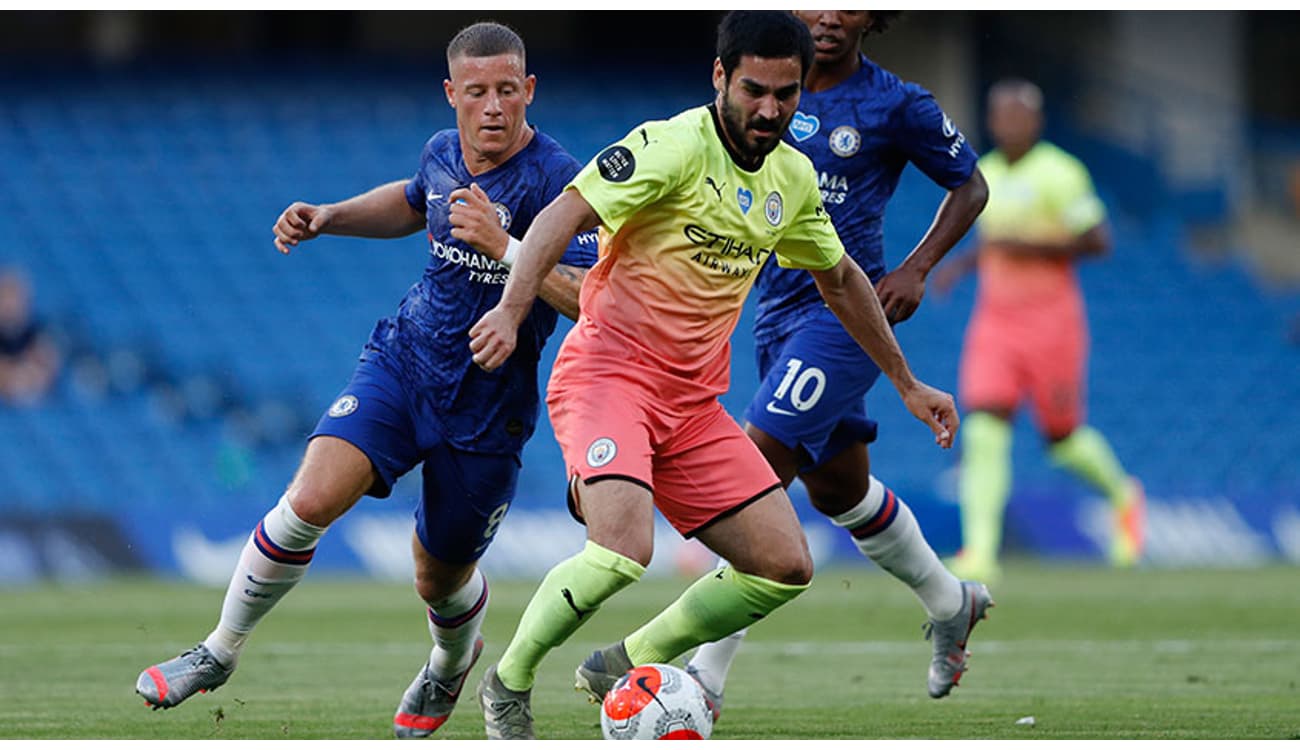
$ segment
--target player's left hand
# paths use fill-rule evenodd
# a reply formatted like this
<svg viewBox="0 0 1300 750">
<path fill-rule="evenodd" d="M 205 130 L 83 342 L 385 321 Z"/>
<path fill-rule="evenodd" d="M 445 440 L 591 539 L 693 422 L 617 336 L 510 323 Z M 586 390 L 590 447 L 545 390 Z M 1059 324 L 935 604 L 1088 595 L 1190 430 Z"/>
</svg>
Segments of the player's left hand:
<svg viewBox="0 0 1300 750">
<path fill-rule="evenodd" d="M 508 359 L 515 349 L 518 323 L 509 313 L 499 307 L 494 307 L 481 317 L 470 330 L 470 346 L 474 362 L 482 369 L 489 372 L 498 368 Z"/>
<path fill-rule="evenodd" d="M 448 198 L 450 202 L 449 217 L 452 228 L 450 232 L 452 237 L 466 242 L 485 255 L 497 261 L 504 257 L 508 242 L 507 232 L 502 227 L 495 207 L 485 192 L 475 182 L 467 188 L 459 188 L 451 192 Z"/>
<path fill-rule="evenodd" d="M 883 277 L 876 285 L 875 289 L 881 305 L 889 322 L 893 324 L 903 322 L 912 316 L 923 298 L 926 284 L 924 274 L 903 265 Z"/>
<path fill-rule="evenodd" d="M 917 418 L 927 424 L 935 435 L 936 444 L 945 449 L 952 447 L 956 435 L 960 419 L 952 396 L 945 392 L 934 388 L 918 380 L 911 388 L 900 394 L 909 411 Z"/>
</svg>

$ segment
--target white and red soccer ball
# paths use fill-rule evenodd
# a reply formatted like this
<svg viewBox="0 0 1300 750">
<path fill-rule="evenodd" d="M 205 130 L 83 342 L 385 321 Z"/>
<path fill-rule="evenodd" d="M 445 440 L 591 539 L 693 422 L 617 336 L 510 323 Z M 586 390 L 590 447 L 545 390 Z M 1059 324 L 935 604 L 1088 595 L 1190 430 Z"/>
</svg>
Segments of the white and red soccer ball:
<svg viewBox="0 0 1300 750">
<path fill-rule="evenodd" d="M 602 735 L 608 740 L 708 739 L 712 731 L 713 717 L 700 686 L 682 669 L 667 664 L 650 664 L 634 668 L 621 677 L 607 694 L 602 705 L 601 719 Z"/>
</svg>

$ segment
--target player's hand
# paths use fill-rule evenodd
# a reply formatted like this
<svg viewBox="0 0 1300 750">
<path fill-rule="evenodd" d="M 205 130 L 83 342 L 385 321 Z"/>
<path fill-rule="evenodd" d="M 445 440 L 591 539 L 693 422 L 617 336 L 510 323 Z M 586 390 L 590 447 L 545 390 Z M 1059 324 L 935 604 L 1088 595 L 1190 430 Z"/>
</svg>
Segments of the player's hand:
<svg viewBox="0 0 1300 750">
<path fill-rule="evenodd" d="M 518 323 L 509 313 L 499 307 L 494 307 L 481 317 L 470 330 L 470 346 L 474 362 L 482 369 L 489 372 L 498 368 L 505 362 L 515 349 Z"/>
<path fill-rule="evenodd" d="M 498 261 L 504 256 L 508 242 L 507 232 L 502 227 L 496 209 L 487 195 L 475 182 L 467 188 L 459 188 L 451 192 L 448 198 L 450 202 L 449 218 L 452 226 L 450 233 L 452 237 L 466 242 L 485 255 Z"/>
<path fill-rule="evenodd" d="M 950 448 L 953 444 L 960 420 L 952 396 L 947 393 L 931 387 L 917 380 L 914 386 L 901 394 L 907 408 L 914 416 L 927 424 L 934 433 L 936 444 L 945 449 Z"/>
<path fill-rule="evenodd" d="M 925 275 L 904 265 L 883 277 L 876 285 L 875 289 L 881 305 L 889 322 L 895 324 L 906 320 L 913 315 L 925 294 Z"/>
<path fill-rule="evenodd" d="M 332 210 L 326 206 L 319 206 L 295 201 L 283 211 L 273 227 L 274 244 L 281 253 L 288 254 L 291 247 L 295 246 L 301 241 L 314 239 L 324 231 L 333 215 Z"/>
</svg>

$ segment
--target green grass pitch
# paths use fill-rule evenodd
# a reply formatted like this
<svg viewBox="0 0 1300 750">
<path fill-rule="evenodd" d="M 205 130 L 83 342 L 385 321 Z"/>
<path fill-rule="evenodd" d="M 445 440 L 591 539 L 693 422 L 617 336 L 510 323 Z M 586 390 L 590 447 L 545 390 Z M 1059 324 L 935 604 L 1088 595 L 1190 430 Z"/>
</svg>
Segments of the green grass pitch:
<svg viewBox="0 0 1300 750">
<path fill-rule="evenodd" d="M 1300 571 L 1292 567 L 1247 570 L 1118 572 L 1105 569 L 1022 563 L 1009 565 L 1004 581 L 993 589 L 997 605 L 971 638 L 972 667 L 952 696 L 936 702 L 924 693 L 929 644 L 922 639 L 920 606 L 902 585 L 866 567 L 822 570 L 810 591 L 753 628 L 731 673 L 725 710 L 714 739 L 950 739 L 1300 739 Z M 422 609 L 409 586 L 308 576 L 260 625 L 228 685 L 168 711 L 150 712 L 133 690 L 138 671 L 199 641 L 215 622 L 223 591 L 181 583 L 133 580 L 0 590 L 0 738 L 205 739 L 379 739 L 391 737 L 391 718 L 399 697 L 427 654 L 429 643 Z M 572 689 L 574 667 L 589 651 L 629 632 L 684 589 L 686 579 L 648 579 L 620 594 L 543 665 L 533 699 L 538 736 L 553 739 L 599 739 L 598 710 Z M 488 644 L 458 711 L 436 736 L 458 739 L 482 738 L 484 730 L 471 690 L 487 665 L 498 658 L 535 583 L 494 581 L 485 635 Z M 1035 726 L 1016 725 L 1024 716 L 1035 716 Z"/>
</svg>

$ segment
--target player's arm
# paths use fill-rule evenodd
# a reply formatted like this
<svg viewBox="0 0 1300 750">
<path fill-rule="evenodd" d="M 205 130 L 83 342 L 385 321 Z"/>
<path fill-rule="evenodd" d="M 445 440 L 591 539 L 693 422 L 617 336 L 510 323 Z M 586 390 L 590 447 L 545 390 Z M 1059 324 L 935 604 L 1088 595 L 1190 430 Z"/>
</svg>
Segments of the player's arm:
<svg viewBox="0 0 1300 750">
<path fill-rule="evenodd" d="M 554 269 L 572 238 L 579 233 L 594 228 L 600 220 L 593 208 L 576 189 L 567 189 L 538 214 L 522 241 L 517 260 L 512 268 L 500 301 L 470 329 L 470 346 L 475 363 L 485 370 L 491 371 L 502 365 L 514 350 L 518 330 L 538 295 L 546 278 Z"/>
<path fill-rule="evenodd" d="M 511 237 L 501 225 L 490 199 L 475 182 L 468 188 L 460 188 L 449 194 L 450 208 L 451 235 L 470 244 L 481 253 L 510 267 L 516 263 L 522 243 Z M 587 269 L 558 263 L 544 276 L 537 295 L 566 317 L 576 320 L 579 313 L 579 294 Z"/>
<path fill-rule="evenodd" d="M 895 386 L 910 412 L 929 426 L 935 435 L 936 443 L 945 448 L 951 447 L 959 422 L 958 416 L 952 397 L 919 381 L 913 374 L 890 328 L 884 312 L 868 277 L 848 254 L 844 254 L 834 266 L 825 270 L 810 270 L 822 296 L 844 327 Z"/>
<path fill-rule="evenodd" d="M 379 186 L 371 190 L 338 203 L 316 205 L 296 201 L 284 210 L 273 227 L 276 248 L 286 254 L 301 241 L 313 239 L 323 234 L 387 239 L 406 236 L 417 231 L 425 226 L 425 216 L 408 202 L 406 195 L 407 180 L 399 180 Z"/>
<path fill-rule="evenodd" d="M 932 270 L 967 232 L 987 203 L 988 197 L 988 185 L 977 167 L 965 183 L 948 192 L 938 209 L 931 225 L 919 243 L 901 264 L 877 283 L 876 293 L 890 323 L 899 323 L 911 317 L 921 302 L 925 292 L 926 280 Z"/>
<path fill-rule="evenodd" d="M 1107 222 L 1103 222 L 1065 242 L 1051 243 L 1016 240 L 998 240 L 988 244 L 995 244 L 1005 252 L 1020 255 L 1067 259 L 1097 257 L 1103 256 L 1110 252 L 1112 245 L 1110 230 Z"/>
</svg>

